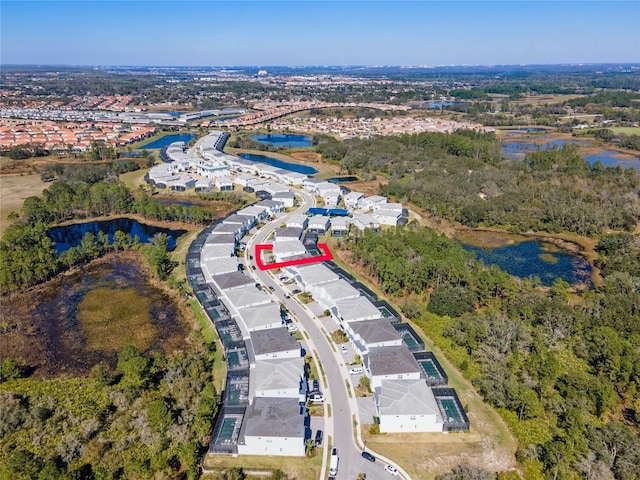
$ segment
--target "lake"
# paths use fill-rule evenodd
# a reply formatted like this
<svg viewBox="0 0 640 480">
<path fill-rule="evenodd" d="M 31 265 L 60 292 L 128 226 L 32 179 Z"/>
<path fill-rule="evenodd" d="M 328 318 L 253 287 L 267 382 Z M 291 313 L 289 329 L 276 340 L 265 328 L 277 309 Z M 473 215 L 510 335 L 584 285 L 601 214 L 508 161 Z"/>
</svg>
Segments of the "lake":
<svg viewBox="0 0 640 480">
<path fill-rule="evenodd" d="M 536 142 L 523 142 L 511 141 L 502 145 L 502 156 L 507 158 L 519 160 L 523 159 L 527 153 L 562 147 L 567 144 L 574 144 L 580 147 L 593 145 L 593 143 L 584 140 L 562 139 L 549 139 L 549 137 L 541 136 L 543 137 L 537 137 Z M 619 166 L 624 169 L 633 168 L 640 171 L 640 157 L 635 157 L 631 155 L 625 155 L 617 151 L 608 149 L 601 149 L 598 153 L 594 154 L 582 155 L 592 165 L 597 161 L 608 167 L 614 167 Z"/>
<path fill-rule="evenodd" d="M 195 134 L 181 133 L 182 134 L 167 135 L 156 140 L 148 144 L 138 147 L 138 149 L 160 149 L 169 145 L 175 142 L 183 141 L 186 145 L 196 136 Z"/>
<path fill-rule="evenodd" d="M 238 156 L 246 160 L 268 164 L 275 167 L 307 175 L 312 175 L 318 172 L 315 168 L 307 166 L 280 160 L 268 156 L 252 154 L 242 153 Z"/>
<path fill-rule="evenodd" d="M 561 278 L 571 285 L 582 284 L 592 287 L 591 278 L 591 266 L 584 258 L 558 249 L 555 245 L 545 242 L 528 240 L 514 244 L 493 248 L 483 248 L 462 243 L 464 249 L 475 254 L 478 260 L 482 260 L 487 265 L 492 264 L 496 265 L 506 272 L 516 277 L 525 278 L 537 276 L 543 285 L 551 286 L 557 278 Z"/>
<path fill-rule="evenodd" d="M 261 134 L 259 135 L 253 135 L 249 138 L 261 143 L 271 145 L 276 148 L 280 147 L 287 148 L 303 147 L 312 146 L 313 144 L 311 137 L 297 134 Z"/>
<path fill-rule="evenodd" d="M 113 242 L 113 237 L 116 231 L 120 230 L 126 233 L 130 233 L 133 238 L 137 234 L 142 243 L 150 243 L 151 238 L 157 233 L 166 233 L 169 237 L 169 249 L 172 250 L 176 247 L 177 239 L 182 235 L 188 231 L 184 230 L 175 230 L 147 225 L 130 218 L 118 218 L 118 219 L 99 221 L 94 221 L 64 226 L 53 227 L 48 230 L 48 235 L 55 243 L 55 247 L 58 254 L 62 253 L 72 247 L 80 245 L 81 240 L 86 233 L 90 232 L 96 235 L 101 231 L 108 235 L 110 242 Z"/>
</svg>

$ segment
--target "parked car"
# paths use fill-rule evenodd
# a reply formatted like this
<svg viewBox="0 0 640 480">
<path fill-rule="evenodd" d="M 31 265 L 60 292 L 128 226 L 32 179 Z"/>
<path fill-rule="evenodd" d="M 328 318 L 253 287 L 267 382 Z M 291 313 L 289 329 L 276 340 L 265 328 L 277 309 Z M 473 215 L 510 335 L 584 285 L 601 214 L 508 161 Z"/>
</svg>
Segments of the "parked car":
<svg viewBox="0 0 640 480">
<path fill-rule="evenodd" d="M 387 472 L 394 476 L 398 476 L 398 472 L 396 468 L 388 464 L 383 468 L 387 471 Z"/>
<path fill-rule="evenodd" d="M 311 396 L 311 402 L 314 403 L 323 403 L 324 401 L 324 397 L 322 394 L 316 393 Z"/>
<path fill-rule="evenodd" d="M 298 327 L 295 324 L 291 323 L 287 325 L 287 327 L 288 331 L 292 333 L 298 331 Z"/>
<path fill-rule="evenodd" d="M 353 367 L 349 370 L 349 374 L 352 375 L 356 375 L 364 373 L 362 367 Z"/>
<path fill-rule="evenodd" d="M 290 295 L 286 294 L 284 295 L 285 299 L 290 299 L 291 298 Z"/>
<path fill-rule="evenodd" d="M 347 353 L 347 349 L 346 345 L 342 344 L 340 348 L 341 348 L 342 353 L 345 354 Z"/>
<path fill-rule="evenodd" d="M 274 291 L 274 287 L 272 286 L 268 286 L 269 290 L 273 292 Z"/>
<path fill-rule="evenodd" d="M 363 451 L 361 454 L 362 457 L 370 461 L 371 462 L 375 462 L 376 459 L 375 458 L 372 454 L 366 451 Z"/>
<path fill-rule="evenodd" d="M 318 446 L 322 444 L 323 434 L 322 430 L 317 430 L 315 437 L 315 444 Z"/>
<path fill-rule="evenodd" d="M 337 475 L 338 471 L 339 459 L 337 451 L 337 448 L 334 447 L 332 450 L 331 457 L 330 461 L 329 474 L 333 476 Z"/>
<path fill-rule="evenodd" d="M 293 294 L 297 294 L 301 293 L 301 290 L 297 289 L 293 289 L 291 293 Z"/>
<path fill-rule="evenodd" d="M 319 392 L 320 390 L 319 384 L 319 380 L 318 379 L 314 379 L 313 382 L 313 391 Z"/>
</svg>

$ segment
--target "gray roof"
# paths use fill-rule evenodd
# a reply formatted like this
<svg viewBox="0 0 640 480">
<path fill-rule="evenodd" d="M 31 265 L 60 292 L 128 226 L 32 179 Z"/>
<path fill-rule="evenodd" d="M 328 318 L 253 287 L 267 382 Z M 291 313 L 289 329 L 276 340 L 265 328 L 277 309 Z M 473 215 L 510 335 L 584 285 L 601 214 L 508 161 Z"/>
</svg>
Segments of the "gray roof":
<svg viewBox="0 0 640 480">
<path fill-rule="evenodd" d="M 271 353 L 284 352 L 301 348 L 299 342 L 292 336 L 285 327 L 273 329 L 262 330 L 251 332 L 251 341 L 255 355 L 257 356 Z"/>
<path fill-rule="evenodd" d="M 220 233 L 218 234 L 213 234 L 208 236 L 206 240 L 205 245 L 231 244 L 235 245 L 236 241 L 236 237 L 235 237 L 234 233 Z"/>
<path fill-rule="evenodd" d="M 378 343 L 382 342 L 398 340 L 402 338 L 388 319 L 384 318 L 368 320 L 350 323 L 349 327 L 355 334 L 359 335 L 366 344 Z"/>
<path fill-rule="evenodd" d="M 240 226 L 236 224 L 226 224 L 222 223 L 215 226 L 216 227 L 212 230 L 211 235 L 216 235 L 226 233 L 234 233 L 241 232 L 242 230 Z"/>
<path fill-rule="evenodd" d="M 222 223 L 229 224 L 245 224 L 249 222 L 253 221 L 253 218 L 245 215 L 233 214 L 224 219 Z"/>
<path fill-rule="evenodd" d="M 269 208 L 280 208 L 284 206 L 284 204 L 282 201 L 272 200 L 267 199 L 259 202 L 254 205 Z"/>
<path fill-rule="evenodd" d="M 233 272 L 237 272 L 237 265 L 238 267 L 237 257 L 224 257 L 220 258 L 207 258 L 201 260 L 201 265 L 212 277 Z"/>
<path fill-rule="evenodd" d="M 285 227 L 283 228 L 279 228 L 275 230 L 275 240 L 277 241 L 280 239 L 292 239 L 290 238 L 300 239 L 303 230 L 299 227 Z"/>
<path fill-rule="evenodd" d="M 246 285 L 246 286 L 235 289 L 225 291 L 225 294 L 231 303 L 236 309 L 248 306 L 256 305 L 270 302 L 271 300 L 270 296 L 263 291 L 258 289 L 255 285 Z"/>
<path fill-rule="evenodd" d="M 240 287 L 245 285 L 254 284 L 255 280 L 251 277 L 243 272 L 235 271 L 235 272 L 213 276 L 212 278 L 220 290 L 223 290 Z"/>
<path fill-rule="evenodd" d="M 243 424 L 240 435 L 242 440 L 246 436 L 289 437 L 300 437 L 302 442 L 305 433 L 304 418 L 300 413 L 300 409 L 297 398 L 256 397 L 253 404 L 248 407 L 245 414 Z"/>
<path fill-rule="evenodd" d="M 359 297 L 339 300 L 335 302 L 339 315 L 345 322 L 365 320 L 380 317 L 382 316 L 380 311 L 368 300 L 361 296 Z"/>
<path fill-rule="evenodd" d="M 301 378 L 304 371 L 304 360 L 301 356 L 294 358 L 290 358 L 263 360 L 257 361 L 255 367 L 251 372 L 250 378 L 252 382 L 251 397 L 253 397 L 256 390 L 296 389 L 296 393 L 295 398 L 298 398 L 298 390 L 300 386 Z"/>
<path fill-rule="evenodd" d="M 302 265 L 298 267 L 298 272 L 304 281 L 305 282 L 310 285 L 314 285 L 337 280 L 340 279 L 338 275 L 327 267 L 321 264 L 312 264 L 310 265 Z"/>
<path fill-rule="evenodd" d="M 369 354 L 369 365 L 372 376 L 402 374 L 420 372 L 422 371 L 414 357 L 406 345 L 403 344 L 399 346 L 382 347 L 372 349 Z"/>
<path fill-rule="evenodd" d="M 382 380 L 380 389 L 377 395 L 380 415 L 436 415 L 438 421 L 442 423 L 443 421 L 432 391 L 423 379 L 415 380 Z"/>
<path fill-rule="evenodd" d="M 273 302 L 263 304 L 239 309 L 238 312 L 241 318 L 248 330 L 275 324 L 279 327 L 281 326 L 280 309 L 279 305 Z"/>
<path fill-rule="evenodd" d="M 217 244 L 209 243 L 205 243 L 202 248 L 201 253 L 201 259 L 215 259 L 228 257 L 232 257 L 232 255 L 235 251 L 235 245 L 228 243 Z M 237 257 L 233 257 L 237 261 Z"/>
<path fill-rule="evenodd" d="M 361 292 L 356 289 L 348 282 L 343 279 L 338 279 L 338 280 L 321 284 L 315 287 L 317 290 L 323 290 L 327 297 L 334 301 L 347 298 L 353 298 L 359 296 Z"/>
</svg>

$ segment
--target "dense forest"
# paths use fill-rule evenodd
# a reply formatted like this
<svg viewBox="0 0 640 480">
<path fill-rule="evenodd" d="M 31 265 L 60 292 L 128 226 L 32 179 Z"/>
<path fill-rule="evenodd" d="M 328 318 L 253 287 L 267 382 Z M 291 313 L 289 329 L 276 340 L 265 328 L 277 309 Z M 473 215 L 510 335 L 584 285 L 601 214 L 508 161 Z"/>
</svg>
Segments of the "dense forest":
<svg viewBox="0 0 640 480">
<path fill-rule="evenodd" d="M 176 221 L 204 225 L 210 222 L 214 216 L 207 209 L 197 206 L 185 206 L 177 204 L 167 206 L 140 190 L 133 193 L 119 180 L 100 180 L 92 184 L 88 182 L 76 182 L 70 183 L 59 180 L 44 190 L 41 197 L 30 197 L 25 200 L 20 214 L 14 214 L 11 218 L 16 221 L 8 228 L 0 241 L 0 290 L 5 291 L 28 287 L 47 279 L 57 272 L 73 265 L 95 258 L 105 252 L 135 243 L 135 239 L 123 238 L 114 245 L 109 246 L 105 234 L 102 239 L 88 233 L 80 246 L 72 249 L 57 257 L 52 240 L 47 235 L 48 227 L 59 222 L 116 214 L 136 214 L 153 220 Z"/>
<path fill-rule="evenodd" d="M 216 393 L 212 383 L 213 344 L 206 344 L 194 333 L 189 348 L 166 355 L 160 353 L 142 354 L 133 347 L 126 347 L 119 353 L 115 372 L 103 364 L 98 364 L 87 378 L 43 380 L 11 378 L 4 375 L 9 369 L 4 367 L 0 385 L 0 479 L 66 480 L 156 479 L 182 479 L 199 477 L 199 460 L 208 443 L 208 439 L 218 407 Z"/>
<path fill-rule="evenodd" d="M 604 284 L 580 297 L 571 293 L 568 283 L 558 281 L 549 289 L 541 289 L 529 280 L 517 280 L 494 267 L 488 268 L 476 261 L 456 243 L 426 228 L 411 225 L 385 231 L 377 236 L 369 233 L 345 243 L 352 262 L 375 278 L 384 292 L 396 299 L 405 314 L 428 335 L 475 386 L 488 402 L 498 409 L 519 442 L 517 455 L 528 479 L 604 479 L 631 480 L 640 478 L 640 390 L 640 241 L 638 236 L 623 233 L 604 236 L 598 246 Z M 441 478 L 496 478 L 489 473 L 478 471 L 466 476 L 459 472 Z"/>
<path fill-rule="evenodd" d="M 606 168 L 598 162 L 592 165 L 577 153 L 575 145 L 566 145 L 562 148 L 529 153 L 523 161 L 500 158 L 500 143 L 494 134 L 461 130 L 452 134 L 426 133 L 396 137 L 377 137 L 370 139 L 352 139 L 342 142 L 321 138 L 317 148 L 322 154 L 340 162 L 343 168 L 353 174 L 379 173 L 389 177 L 389 184 L 381 186 L 381 193 L 403 202 L 411 202 L 437 215 L 458 221 L 467 226 L 499 226 L 515 232 L 532 231 L 562 232 L 567 231 L 589 236 L 598 235 L 610 229 L 632 231 L 640 219 L 640 176 L 634 169 Z"/>
</svg>

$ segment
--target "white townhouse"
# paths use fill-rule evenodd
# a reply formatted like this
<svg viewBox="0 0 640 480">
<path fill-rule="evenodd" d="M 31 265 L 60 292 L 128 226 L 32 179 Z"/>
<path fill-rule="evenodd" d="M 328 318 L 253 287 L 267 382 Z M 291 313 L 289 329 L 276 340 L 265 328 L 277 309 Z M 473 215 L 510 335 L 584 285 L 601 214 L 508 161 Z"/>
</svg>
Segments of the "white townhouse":
<svg viewBox="0 0 640 480">
<path fill-rule="evenodd" d="M 339 300 L 330 308 L 333 315 L 338 321 L 340 325 L 344 328 L 347 323 L 373 319 L 381 317 L 381 313 L 377 307 L 364 297 L 360 296 L 358 297 Z"/>
<path fill-rule="evenodd" d="M 233 181 L 227 176 L 217 176 L 215 179 L 214 183 L 217 188 L 221 191 L 232 191 L 233 189 Z"/>
<path fill-rule="evenodd" d="M 230 304 L 225 303 L 228 307 L 232 307 L 237 311 L 242 308 L 266 304 L 272 302 L 271 297 L 266 293 L 254 285 L 248 285 L 238 288 L 224 291 L 224 295 Z"/>
<path fill-rule="evenodd" d="M 413 380 L 382 380 L 380 389 L 376 389 L 375 400 L 375 406 L 381 432 L 386 433 L 431 432 L 443 432 L 444 422 L 432 391 L 423 379 Z"/>
<path fill-rule="evenodd" d="M 315 215 L 309 219 L 308 223 L 308 227 L 309 231 L 320 234 L 324 234 L 329 230 L 330 224 L 330 219 L 328 216 L 320 215 Z"/>
<path fill-rule="evenodd" d="M 366 197 L 361 201 L 362 207 L 360 207 L 364 210 L 374 209 L 381 204 L 387 203 L 387 198 L 383 196 L 374 195 L 372 196 Z"/>
<path fill-rule="evenodd" d="M 295 258 L 303 257 L 307 255 L 307 250 L 300 240 L 286 240 L 284 241 L 276 241 L 273 245 L 273 254 L 277 262 L 281 262 Z"/>
<path fill-rule="evenodd" d="M 313 286 L 336 281 L 340 278 L 337 274 L 321 263 L 314 263 L 316 264 L 293 266 L 295 267 L 286 267 L 291 273 L 299 287 L 310 293 Z"/>
<path fill-rule="evenodd" d="M 285 184 L 290 185 L 302 185 L 303 182 L 308 176 L 304 174 L 296 172 L 290 171 L 285 171 L 285 173 L 281 174 L 281 179 Z"/>
<path fill-rule="evenodd" d="M 341 197 L 341 190 L 339 186 L 333 183 L 329 182 L 324 182 L 316 185 L 316 190 L 318 195 L 322 197 L 326 206 L 330 208 L 337 206 Z"/>
<path fill-rule="evenodd" d="M 420 379 L 423 371 L 406 345 L 402 344 L 398 346 L 382 347 L 371 349 L 368 356 L 368 365 L 364 364 L 370 374 L 371 382 L 371 387 L 373 390 L 380 389 L 382 380 L 416 380 Z M 426 381 L 422 380 L 426 386 Z"/>
<path fill-rule="evenodd" d="M 280 314 L 280 306 L 274 302 L 267 303 L 237 309 L 240 321 L 244 324 L 245 330 L 250 333 L 255 331 L 274 328 L 278 328 L 282 327 L 282 320 Z"/>
<path fill-rule="evenodd" d="M 399 218 L 401 217 L 401 212 L 394 211 L 392 210 L 380 209 L 373 212 L 372 216 L 375 217 L 380 225 L 393 226 L 397 226 Z"/>
<path fill-rule="evenodd" d="M 387 318 L 378 318 L 374 319 L 348 323 L 345 327 L 345 331 L 350 339 L 357 352 L 364 358 L 369 354 L 370 350 L 374 348 L 400 346 L 402 345 L 402 337 L 396 330 Z"/>
<path fill-rule="evenodd" d="M 352 191 L 348 193 L 343 197 L 345 208 L 350 209 L 360 208 L 362 202 L 364 198 L 364 194 L 359 192 Z"/>
<path fill-rule="evenodd" d="M 299 399 L 301 385 L 304 373 L 304 357 L 261 360 L 252 365 L 250 372 L 250 404 L 255 397 L 279 397 Z"/>
<path fill-rule="evenodd" d="M 279 228 L 274 231 L 274 242 L 289 241 L 294 240 L 298 241 L 301 239 L 303 230 L 302 228 L 292 227 L 282 227 L 284 228 Z"/>
<path fill-rule="evenodd" d="M 302 357 L 300 344 L 288 331 L 285 327 L 269 329 L 251 332 L 251 338 L 247 342 L 248 350 L 252 350 L 249 355 L 251 364 L 270 359 L 295 358 Z"/>
<path fill-rule="evenodd" d="M 256 221 L 254 217 L 250 217 L 236 214 L 232 214 L 224 219 L 222 222 L 223 224 L 234 225 L 240 225 L 245 232 L 249 230 L 256 225 Z"/>
<path fill-rule="evenodd" d="M 380 227 L 380 223 L 377 218 L 370 214 L 355 214 L 351 220 L 352 223 L 358 230 L 363 231 L 366 229 L 370 229 L 376 232 Z"/>
<path fill-rule="evenodd" d="M 347 217 L 333 217 L 330 222 L 331 224 L 331 236 L 336 237 L 344 237 L 348 235 L 349 231 L 350 219 Z"/>
<path fill-rule="evenodd" d="M 321 284 L 311 285 L 310 292 L 313 298 L 323 307 L 327 309 L 334 305 L 337 301 L 346 299 L 355 298 L 360 296 L 360 292 L 354 288 L 351 284 L 343 279 L 338 279 L 338 280 Z"/>
<path fill-rule="evenodd" d="M 305 453 L 305 413 L 301 412 L 297 398 L 270 397 L 256 397 L 253 403 L 246 410 L 239 435 L 237 447 L 239 455 L 297 456 L 304 457 Z"/>
<path fill-rule="evenodd" d="M 273 216 L 278 214 L 284 211 L 285 207 L 284 201 L 273 200 L 263 200 L 253 205 L 257 207 L 265 208 L 269 216 Z"/>
<path fill-rule="evenodd" d="M 293 214 L 287 218 L 286 225 L 288 227 L 295 227 L 303 229 L 303 230 L 307 228 L 309 220 L 309 216 L 302 214 Z"/>
<path fill-rule="evenodd" d="M 272 200 L 280 201 L 284 203 L 285 207 L 289 208 L 295 206 L 295 194 L 290 191 L 280 191 L 272 195 Z"/>
</svg>

